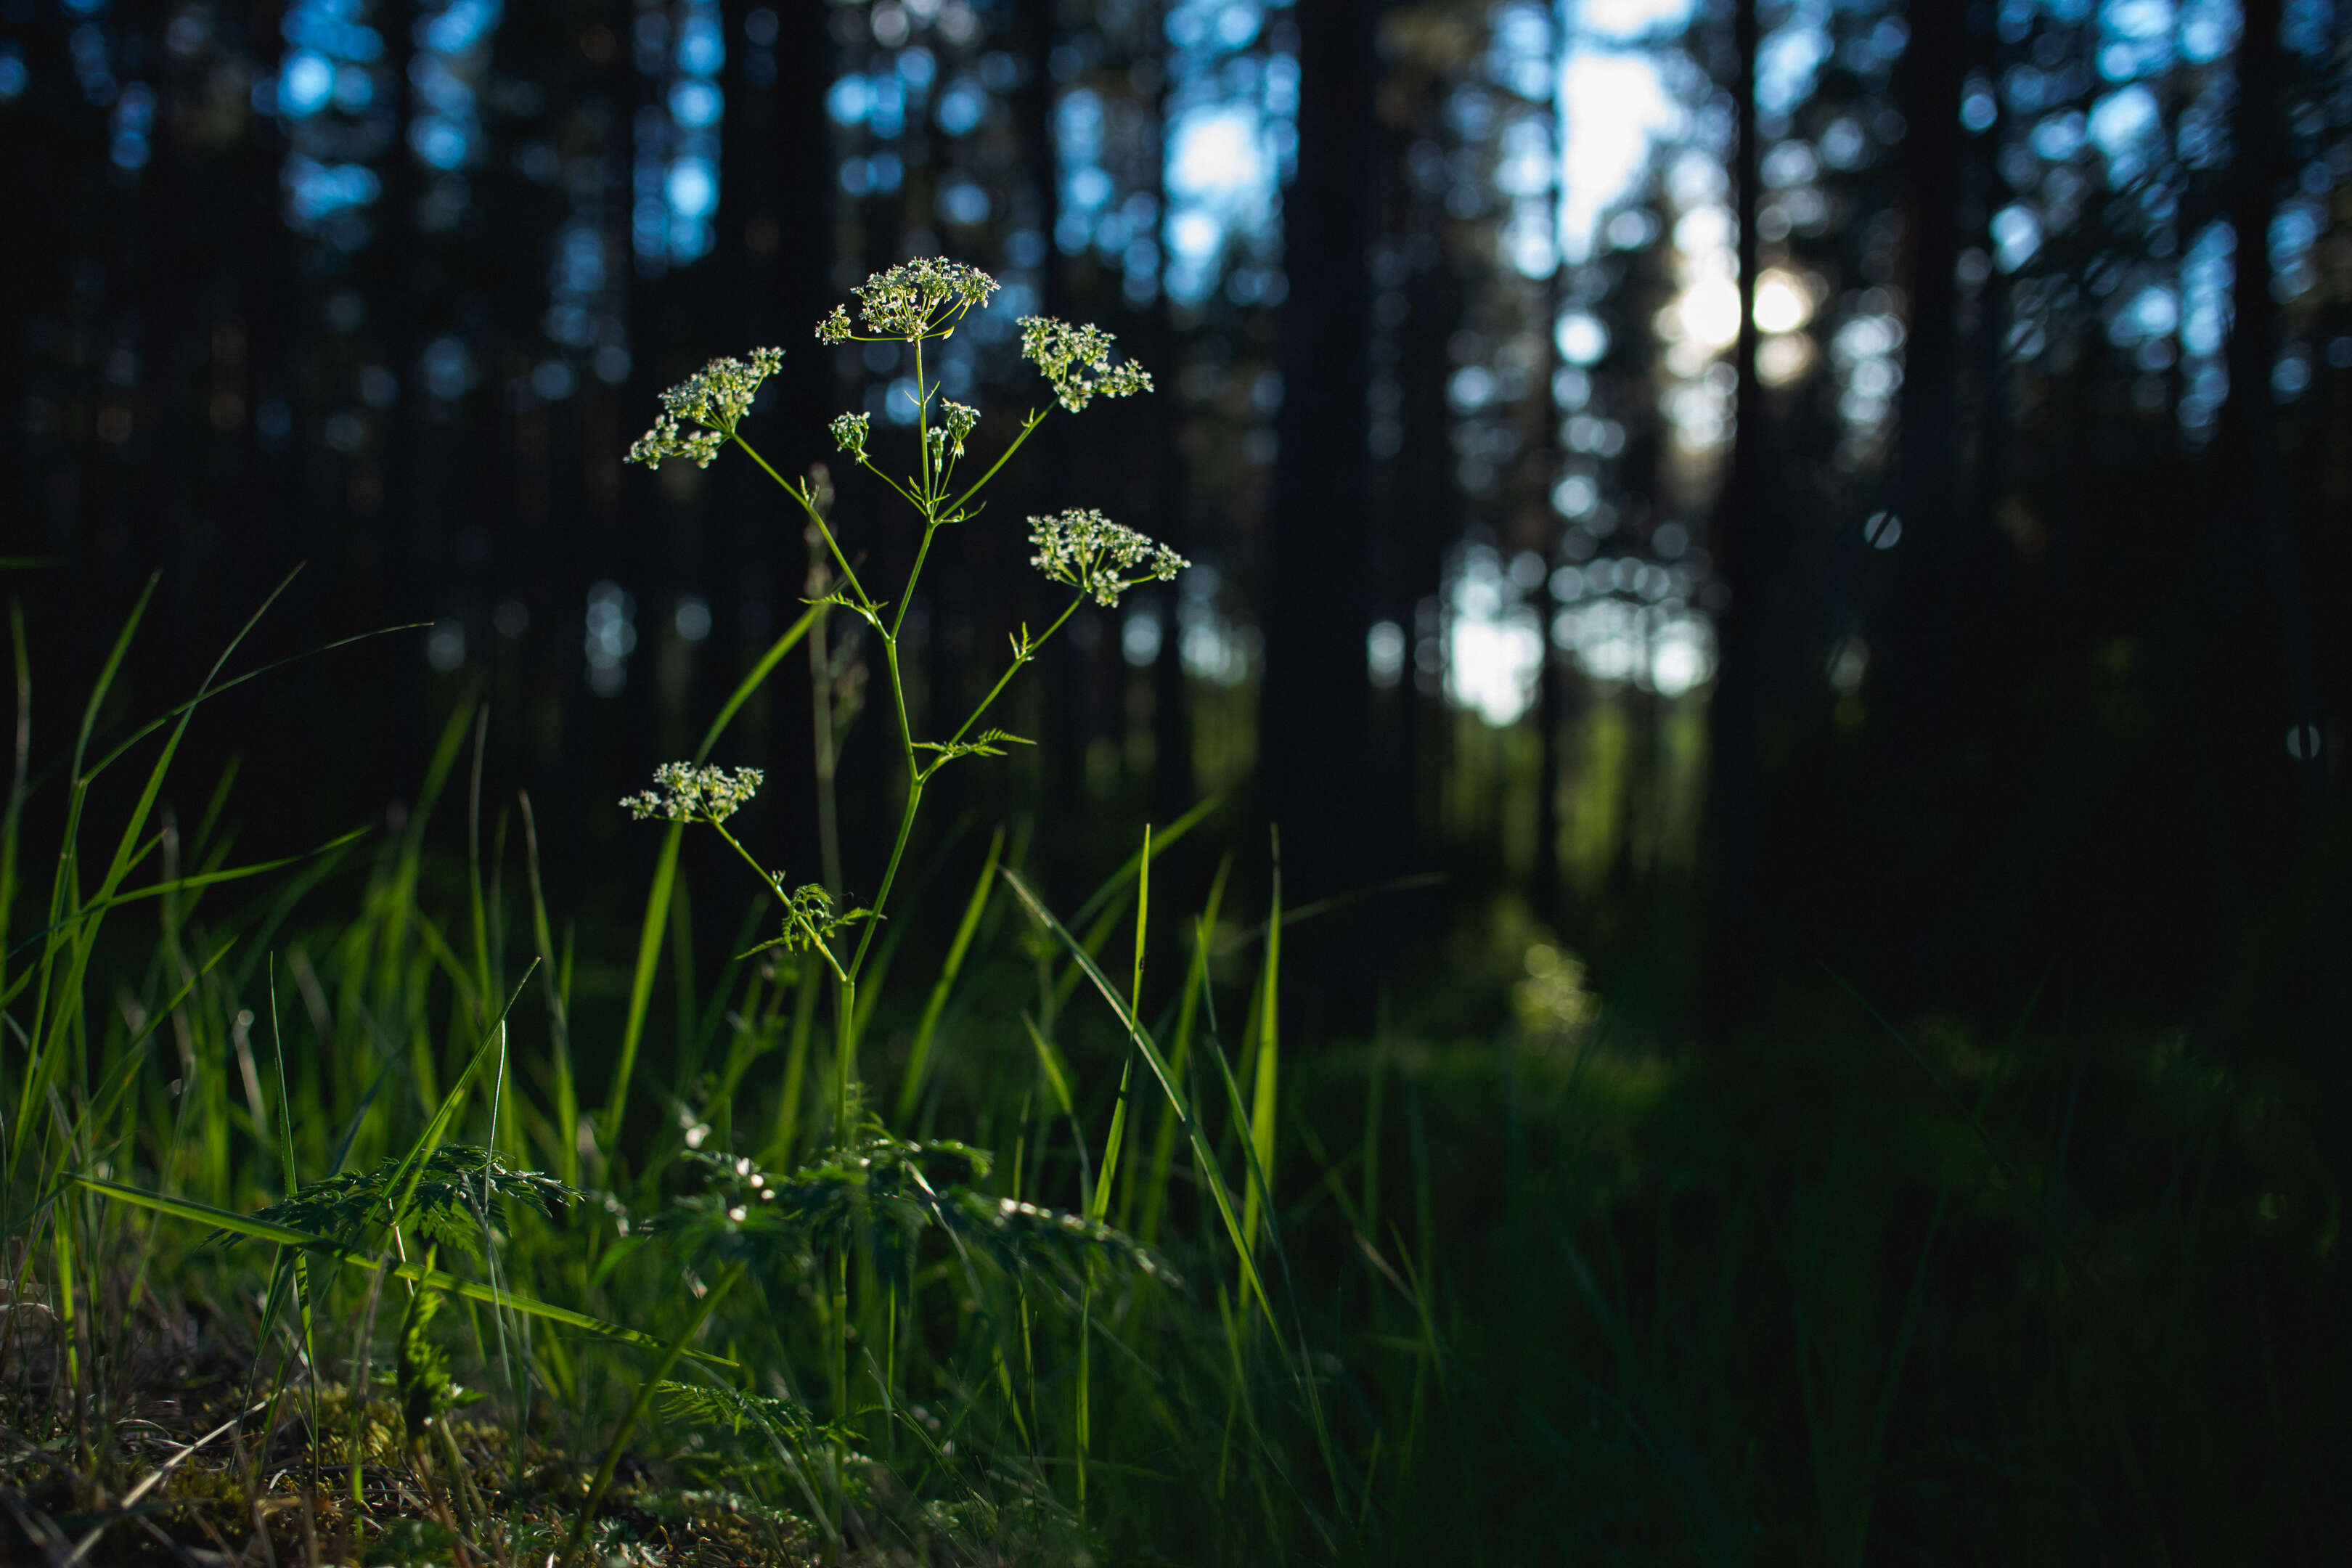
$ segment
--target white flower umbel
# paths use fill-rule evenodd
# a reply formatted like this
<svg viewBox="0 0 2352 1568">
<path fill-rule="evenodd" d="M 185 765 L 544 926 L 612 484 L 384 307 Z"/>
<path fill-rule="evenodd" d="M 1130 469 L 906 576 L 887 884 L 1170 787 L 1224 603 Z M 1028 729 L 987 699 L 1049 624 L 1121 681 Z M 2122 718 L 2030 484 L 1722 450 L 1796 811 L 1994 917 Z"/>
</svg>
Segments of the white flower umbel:
<svg viewBox="0 0 2352 1568">
<path fill-rule="evenodd" d="M 1053 386 L 1061 406 L 1073 413 L 1081 412 L 1094 396 L 1121 397 L 1153 389 L 1150 375 L 1131 360 L 1114 366 L 1110 357 L 1116 340 L 1112 334 L 1092 324 L 1075 326 L 1052 318 L 1032 316 L 1020 318 L 1022 356 L 1035 364 Z"/>
<path fill-rule="evenodd" d="M 717 826 L 740 810 L 763 783 L 763 771 L 755 768 L 722 769 L 673 762 L 656 768 L 654 790 L 625 798 L 619 803 L 639 820 L 656 818 L 677 822 L 705 822 Z"/>
<path fill-rule="evenodd" d="M 1031 540 L 1037 551 L 1031 563 L 1050 579 L 1091 595 L 1102 606 L 1115 607 L 1124 591 L 1150 580 L 1169 581 L 1191 563 L 1172 550 L 1089 509 L 1072 509 L 1052 517 L 1030 517 Z"/>
<path fill-rule="evenodd" d="M 971 309 L 983 308 L 1000 285 L 992 276 L 968 264 L 936 258 L 912 260 L 870 277 L 854 290 L 864 324 L 876 338 L 910 340 L 951 333 L 957 321 Z M 850 341 L 855 337 L 845 310 L 838 306 L 817 325 L 816 337 L 828 345 Z"/>
<path fill-rule="evenodd" d="M 715 359 L 688 380 L 660 394 L 666 411 L 627 453 L 627 460 L 656 468 L 667 458 L 685 458 L 706 468 L 749 410 L 761 384 L 781 368 L 782 349 L 754 349 L 748 363 L 730 357 Z"/>
</svg>

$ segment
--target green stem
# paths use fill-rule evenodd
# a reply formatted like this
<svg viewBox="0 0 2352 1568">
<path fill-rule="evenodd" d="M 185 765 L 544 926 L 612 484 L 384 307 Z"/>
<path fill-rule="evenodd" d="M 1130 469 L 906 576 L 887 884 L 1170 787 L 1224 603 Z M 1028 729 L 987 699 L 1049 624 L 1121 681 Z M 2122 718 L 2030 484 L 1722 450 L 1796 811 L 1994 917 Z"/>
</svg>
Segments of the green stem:
<svg viewBox="0 0 2352 1568">
<path fill-rule="evenodd" d="M 856 1000 L 855 969 L 838 981 L 836 990 L 837 1006 L 833 1136 L 837 1146 L 848 1143 L 849 1093 L 854 1076 Z"/>
<path fill-rule="evenodd" d="M 810 938 L 814 949 L 834 971 L 837 979 L 846 979 L 838 963 L 824 942 L 822 934 L 805 918 L 794 913 L 790 899 L 785 893 L 779 880 L 763 868 L 717 819 L 704 818 L 754 871 L 785 908 L 788 917 L 793 920 Z"/>
<path fill-rule="evenodd" d="M 1034 412 L 1025 416 L 1021 433 L 983 475 L 943 510 L 951 516 L 961 512 L 968 504 L 994 477 L 1048 416 L 1051 409 L 1042 412 Z"/>
<path fill-rule="evenodd" d="M 922 336 L 919 334 L 909 341 L 915 362 L 915 395 L 918 405 L 918 436 L 919 471 L 921 476 L 922 500 L 917 503 L 928 524 L 932 515 L 932 503 L 937 500 L 929 433 L 929 389 L 926 386 L 922 351 Z M 912 583 L 910 578 L 907 592 L 911 595 Z"/>
<path fill-rule="evenodd" d="M 1027 643 L 1022 655 L 1016 658 L 945 745 L 950 747 L 961 742 L 984 714 L 1025 664 L 1034 660 L 1035 654 L 1063 626 L 1086 596 L 1082 594 L 1074 598 L 1052 625 L 1033 641 Z M 934 762 L 924 776 L 946 760 L 943 751 L 941 758 Z"/>
<path fill-rule="evenodd" d="M 898 613 L 893 618 L 887 638 L 894 646 L 911 602 L 916 584 L 923 570 L 933 538 L 939 525 L 936 521 L 927 521 L 917 556 L 904 587 Z"/>
<path fill-rule="evenodd" d="M 911 492 L 875 464 L 861 451 L 855 457 L 858 465 L 878 479 L 917 510 L 922 510 L 924 503 L 915 493 Z"/>
<path fill-rule="evenodd" d="M 874 918 L 866 921 L 847 971 L 848 980 L 853 984 L 860 972 L 910 837 L 912 826 L 920 805 L 924 784 L 922 778 L 919 776 L 910 783 L 908 798 L 893 848 L 873 905 Z"/>
<path fill-rule="evenodd" d="M 876 613 L 876 606 L 851 566 L 824 519 L 803 490 L 784 480 L 775 468 L 739 435 L 730 435 L 730 438 L 782 489 L 798 501 L 818 530 L 844 576 L 856 595 L 862 605 L 869 614 Z"/>
</svg>

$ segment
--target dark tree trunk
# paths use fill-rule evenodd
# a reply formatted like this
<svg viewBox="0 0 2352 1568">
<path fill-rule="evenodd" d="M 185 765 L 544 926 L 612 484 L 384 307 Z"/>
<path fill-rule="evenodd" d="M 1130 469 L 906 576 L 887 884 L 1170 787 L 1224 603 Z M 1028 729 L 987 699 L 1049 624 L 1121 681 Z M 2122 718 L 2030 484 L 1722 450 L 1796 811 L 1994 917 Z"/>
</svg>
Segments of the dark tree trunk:
<svg viewBox="0 0 2352 1568">
<path fill-rule="evenodd" d="M 1029 70 L 1018 108 L 1040 197 L 1038 225 L 1045 241 L 1038 284 L 1045 315 L 1066 316 L 1071 311 L 1067 271 L 1057 232 L 1060 217 L 1054 54 L 1061 37 L 1058 0 L 1023 0 L 1021 29 Z M 1045 710 L 1045 765 L 1047 811 L 1055 821 L 1083 821 L 1086 803 L 1087 750 L 1090 741 L 1087 691 L 1087 661 L 1076 621 L 1094 613 L 1083 607 L 1041 658 L 1041 683 Z M 1048 419 L 1024 454 L 1028 477 L 1066 475 L 1070 467 L 1070 421 L 1059 416 Z M 1082 848 L 1076 834 L 1045 835 L 1045 852 L 1076 854 Z M 1037 510 L 1058 505 L 1048 494 Z"/>
<path fill-rule="evenodd" d="M 1557 564 L 1558 517 L 1549 497 L 1562 472 L 1561 413 L 1555 388 L 1561 363 L 1558 343 L 1566 276 L 1565 258 L 1555 253 L 1551 273 L 1542 292 L 1546 374 L 1539 401 L 1543 424 L 1537 447 L 1542 455 L 1533 510 L 1539 521 L 1544 573 L 1534 595 L 1540 659 L 1535 704 L 1538 740 L 1536 815 L 1531 875 L 1533 909 L 1538 921 L 1557 930 L 1560 920 L 1559 794 L 1563 784 L 1561 735 L 1565 706 L 1564 656 L 1554 646 L 1550 631 L 1557 610 L 1549 578 Z M 1553 243 L 1559 242 L 1565 192 L 1561 148 L 1554 146 L 1551 220 Z M 1566 19 L 1556 9 L 1552 12 L 1554 56 L 1552 77 L 1556 92 L 1567 55 Z M 1564 118 L 1556 100 L 1551 103 L 1554 132 L 1564 135 Z"/>
<path fill-rule="evenodd" d="M 2268 236 L 2288 162 L 2283 100 L 2286 70 L 2280 42 L 2281 0 L 2246 0 L 2237 63 L 2239 93 L 2232 126 L 2233 160 L 2230 214 L 2236 238 L 2231 326 L 2227 349 L 2230 390 L 2221 415 L 2218 454 L 2223 477 L 2223 531 L 2233 554 L 2250 550 L 2260 563 L 2261 584 L 2255 592 L 2267 597 L 2277 652 L 2266 716 L 2289 736 L 2305 807 L 2315 816 L 2326 797 L 2328 779 L 2321 736 L 2322 704 L 2310 616 L 2285 484 L 2271 383 L 2277 331 Z"/>
<path fill-rule="evenodd" d="M 1188 684 L 1183 665 L 1179 588 L 1160 593 L 1161 639 L 1152 669 L 1153 758 L 1152 810 L 1156 821 L 1170 822 L 1192 805 L 1196 790 Z M 1180 387 L 1180 339 L 1163 275 L 1151 316 L 1152 371 L 1159 380 L 1157 428 L 1155 536 L 1181 553 L 1188 548 L 1186 519 L 1191 479 L 1185 446 L 1185 405 Z M 1165 17 L 1156 35 L 1163 48 L 1152 117 L 1154 189 L 1160 218 L 1161 256 L 1171 254 L 1166 232 L 1169 198 L 1166 180 L 1170 90 L 1174 73 L 1167 65 Z"/>
<path fill-rule="evenodd" d="M 1285 254 L 1290 286 L 1280 328 L 1279 362 L 1284 381 L 1266 585 L 1261 612 L 1266 656 L 1258 732 L 1262 816 L 1283 832 L 1286 898 L 1298 901 L 1334 893 L 1363 879 L 1361 856 L 1372 826 L 1363 805 L 1370 763 L 1369 689 L 1365 668 L 1368 483 L 1369 278 L 1366 251 L 1371 225 L 1375 7 L 1349 0 L 1307 0 L 1297 9 L 1301 77 L 1297 175 L 1284 195 Z"/>
<path fill-rule="evenodd" d="M 1916 985 L 1937 967 L 1935 927 L 1965 919 L 1966 900 L 1952 898 L 1956 884 L 1968 882 L 1969 770 L 1987 738 L 1965 736 L 1958 707 L 1963 583 L 1978 562 L 1960 505 L 1958 290 L 1957 281 L 1965 149 L 1959 114 L 1967 62 L 1962 7 L 1927 6 L 1913 18 L 1913 36 L 1896 76 L 1897 99 L 1905 120 L 1905 226 L 1909 303 L 1899 416 L 1898 542 L 1874 563 L 1889 576 L 1890 601 L 1874 630 L 1871 708 L 1878 774 L 1869 796 L 1874 822 L 1864 830 L 1882 871 L 1873 901 L 1903 911 L 1909 952 L 1882 952 L 1878 983 Z M 1937 832 L 1921 833 L 1923 821 L 1944 825 Z"/>
<path fill-rule="evenodd" d="M 772 343 L 786 350 L 781 372 L 771 382 L 754 442 L 787 479 L 803 475 L 813 461 L 833 457 L 822 434 L 827 419 L 845 406 L 835 400 L 835 353 L 814 341 L 814 325 L 840 294 L 827 265 L 834 249 L 834 159 L 823 102 L 836 60 L 824 0 L 781 0 L 773 47 L 756 57 L 742 26 L 751 4 L 729 6 L 730 80 L 719 258 L 740 283 L 716 291 L 749 314 L 744 340 L 723 352 Z M 731 633 L 753 596 L 769 607 L 769 630 L 738 639 L 742 659 L 752 660 L 801 613 L 807 556 L 802 514 L 765 477 L 731 463 L 730 483 L 744 496 L 739 520 L 719 521 L 737 530 L 737 554 L 710 583 L 715 598 L 734 613 L 719 623 Z M 805 660 L 795 655 L 772 674 L 764 748 L 793 806 L 771 816 L 795 868 L 817 867 L 823 857 L 810 808 L 811 696 Z M 739 732 L 733 741 L 750 751 L 763 738 Z M 723 689 L 719 681 L 705 681 L 705 694 Z M 716 635 L 710 658 L 724 658 Z"/>
<path fill-rule="evenodd" d="M 1784 511 L 1772 504 L 1762 476 L 1765 439 L 1754 304 L 1759 263 L 1757 221 L 1761 188 L 1755 91 L 1759 32 L 1756 0 L 1737 0 L 1732 18 L 1736 139 L 1733 190 L 1738 235 L 1739 329 L 1735 349 L 1735 432 L 1716 531 L 1716 555 L 1727 601 L 1717 614 L 1719 666 L 1709 710 L 1711 769 L 1707 811 L 1711 886 L 1707 924 L 1708 1026 L 1718 1035 L 1747 1020 L 1759 1004 L 1758 991 L 1771 964 L 1763 946 L 1761 879 L 1769 820 L 1765 728 L 1781 648 L 1775 646 L 1791 552 Z"/>
</svg>

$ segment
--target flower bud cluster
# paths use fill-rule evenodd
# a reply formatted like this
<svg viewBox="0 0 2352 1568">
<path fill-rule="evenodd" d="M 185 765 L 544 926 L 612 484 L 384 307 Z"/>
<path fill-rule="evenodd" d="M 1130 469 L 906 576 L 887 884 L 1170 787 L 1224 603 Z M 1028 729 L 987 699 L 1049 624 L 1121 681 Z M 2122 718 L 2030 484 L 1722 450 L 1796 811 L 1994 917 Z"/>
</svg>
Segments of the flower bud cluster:
<svg viewBox="0 0 2352 1568">
<path fill-rule="evenodd" d="M 1119 397 L 1153 389 L 1150 375 L 1132 360 L 1114 366 L 1110 358 L 1116 338 L 1095 325 L 1074 326 L 1052 318 L 1032 316 L 1020 318 L 1022 357 L 1036 364 L 1053 386 L 1062 407 L 1073 413 L 1082 411 L 1095 395 Z"/>
<path fill-rule="evenodd" d="M 966 437 L 978 422 L 978 410 L 950 401 L 942 403 L 942 423 L 926 433 L 930 463 L 935 469 L 962 458 Z"/>
<path fill-rule="evenodd" d="M 870 416 L 865 413 L 844 413 L 831 420 L 828 428 L 839 449 L 849 454 L 855 459 L 862 459 L 870 435 Z"/>
<path fill-rule="evenodd" d="M 763 771 L 754 768 L 724 769 L 673 762 L 656 768 L 653 791 L 625 797 L 619 803 L 639 820 L 656 818 L 677 822 L 704 821 L 718 825 L 737 813 L 763 783 Z"/>
<path fill-rule="evenodd" d="M 957 457 L 961 457 L 964 440 L 976 426 L 981 416 L 976 408 L 944 399 L 941 405 L 942 423 L 949 435 Z"/>
<path fill-rule="evenodd" d="M 1115 607 L 1125 590 L 1149 580 L 1169 581 L 1192 563 L 1172 550 L 1089 509 L 1073 509 L 1051 517 L 1030 517 L 1031 540 L 1037 552 L 1031 563 L 1050 579 L 1090 595 L 1104 607 Z"/>
<path fill-rule="evenodd" d="M 732 358 L 715 359 L 690 378 L 661 394 L 666 411 L 631 448 L 626 460 L 655 467 L 667 458 L 684 458 L 706 468 L 749 409 L 761 382 L 780 369 L 783 351 L 774 348 L 753 349 L 749 363 Z"/>
</svg>

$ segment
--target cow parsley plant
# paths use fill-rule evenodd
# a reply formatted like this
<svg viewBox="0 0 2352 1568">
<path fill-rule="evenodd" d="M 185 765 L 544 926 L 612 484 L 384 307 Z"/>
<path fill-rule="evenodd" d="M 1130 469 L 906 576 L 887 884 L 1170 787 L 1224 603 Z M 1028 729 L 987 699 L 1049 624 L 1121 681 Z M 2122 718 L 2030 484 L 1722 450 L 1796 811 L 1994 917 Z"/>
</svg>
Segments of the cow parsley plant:
<svg viewBox="0 0 2352 1568">
<path fill-rule="evenodd" d="M 1077 415 L 1097 398 L 1123 398 L 1152 390 L 1150 374 L 1118 356 L 1112 333 L 1036 315 L 1019 319 L 1021 357 L 1040 371 L 1051 397 L 1024 415 L 990 466 L 967 483 L 957 476 L 982 418 L 979 409 L 946 399 L 925 366 L 925 344 L 950 338 L 971 311 L 987 308 L 999 284 L 971 265 L 933 258 L 893 267 L 852 290 L 856 306 L 836 305 L 814 328 L 820 344 L 892 343 L 911 353 L 914 417 L 913 471 L 895 475 L 881 465 L 868 413 L 842 413 L 827 426 L 835 447 L 912 509 L 922 528 L 912 567 L 893 594 L 877 594 L 864 579 L 837 535 L 815 485 L 783 479 L 741 433 L 761 383 L 780 367 L 781 350 L 755 350 L 746 361 L 721 358 L 662 395 L 664 412 L 628 456 L 650 467 L 676 458 L 705 467 L 731 444 L 784 489 L 830 557 L 841 584 L 820 603 L 854 613 L 877 634 L 907 783 L 901 817 L 870 907 L 855 907 L 818 884 L 793 888 L 748 852 L 725 825 L 761 783 L 758 772 L 665 763 L 650 791 L 622 802 L 638 817 L 708 825 L 734 847 L 782 906 L 782 932 L 766 945 L 817 953 L 836 980 L 840 1034 L 849 1047 L 836 1053 L 836 1134 L 846 1136 L 855 1080 L 856 985 L 911 837 L 927 785 L 942 766 L 967 757 L 998 755 L 1022 738 L 980 725 L 1011 682 L 1087 599 L 1114 607 L 1124 592 L 1146 581 L 1170 581 L 1189 563 L 1171 550 L 1087 508 L 1029 520 L 1033 565 L 1070 596 L 1041 633 L 1022 625 L 1003 673 L 961 723 L 948 735 L 919 736 L 911 724 L 899 655 L 905 619 L 938 530 L 973 520 L 984 490 L 1055 408 Z"/>
</svg>

